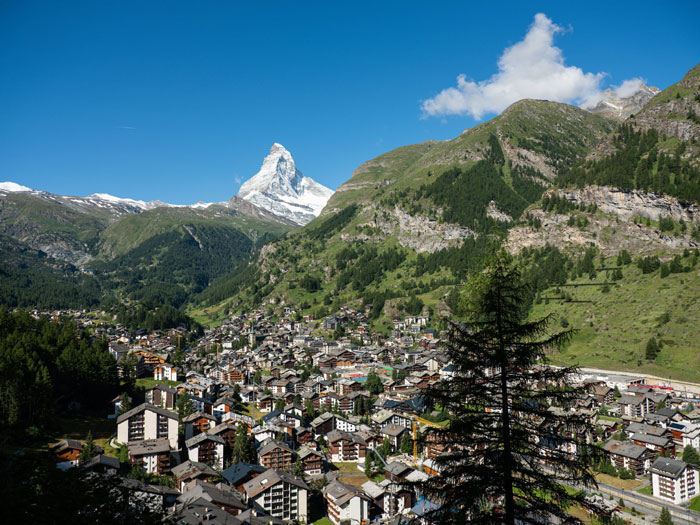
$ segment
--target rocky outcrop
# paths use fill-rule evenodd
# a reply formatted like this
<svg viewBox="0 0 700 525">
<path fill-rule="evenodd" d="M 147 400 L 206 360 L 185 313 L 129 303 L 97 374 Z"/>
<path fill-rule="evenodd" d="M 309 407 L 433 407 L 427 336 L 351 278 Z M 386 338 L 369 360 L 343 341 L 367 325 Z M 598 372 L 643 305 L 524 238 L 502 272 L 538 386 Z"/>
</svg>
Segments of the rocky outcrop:
<svg viewBox="0 0 700 525">
<path fill-rule="evenodd" d="M 525 248 L 538 248 L 549 244 L 568 251 L 580 251 L 589 246 L 597 246 L 604 255 L 614 255 L 624 250 L 637 254 L 669 254 L 700 246 L 688 233 L 681 235 L 671 235 L 654 227 L 635 223 L 634 219 L 640 217 L 656 221 L 663 217 L 669 217 L 678 222 L 682 221 L 690 225 L 700 225 L 700 208 L 695 204 L 683 203 L 672 197 L 633 190 L 627 191 L 609 187 L 589 186 L 582 189 L 550 190 L 544 196 L 556 195 L 580 205 L 596 205 L 597 211 L 593 213 L 575 211 L 570 214 L 552 214 L 539 209 L 530 210 L 526 213 L 540 222 L 538 227 L 519 225 L 509 231 L 507 244 L 510 251 L 515 253 Z M 581 228 L 570 224 L 571 215 L 584 216 L 588 223 Z"/>
<path fill-rule="evenodd" d="M 647 218 L 656 221 L 663 217 L 669 217 L 678 222 L 682 221 L 695 225 L 700 225 L 700 206 L 694 203 L 684 203 L 673 197 L 635 190 L 623 190 L 605 186 L 588 186 L 581 189 L 549 190 L 544 196 L 555 194 L 574 202 L 587 205 L 595 204 L 600 211 L 615 215 L 624 221 L 630 221 L 635 217 Z"/>
<path fill-rule="evenodd" d="M 541 226 L 537 228 L 521 225 L 510 229 L 506 246 L 511 253 L 516 253 L 525 248 L 541 248 L 548 244 L 556 247 L 563 251 L 579 252 L 591 246 L 596 246 L 604 256 L 615 255 L 623 250 L 636 254 L 668 254 L 680 252 L 687 248 L 692 249 L 700 245 L 688 235 L 683 237 L 673 237 L 654 228 L 631 222 L 619 222 L 615 217 L 598 214 L 585 214 L 589 223 L 584 229 L 568 225 L 569 215 L 550 214 L 540 210 L 533 210 L 527 213 L 540 220 Z"/>
<path fill-rule="evenodd" d="M 425 252 L 432 253 L 446 248 L 460 245 L 465 238 L 476 237 L 476 233 L 470 229 L 459 225 L 439 222 L 438 220 L 419 215 L 411 215 L 398 207 L 388 210 L 374 208 L 374 218 L 365 225 L 381 230 L 385 235 L 392 235 L 396 234 L 400 245 L 414 250 L 419 253 Z"/>
<path fill-rule="evenodd" d="M 487 207 L 486 214 L 489 217 L 497 221 L 504 222 L 510 222 L 513 220 L 511 216 L 501 211 L 498 207 L 497 203 L 493 200 L 489 202 Z"/>
</svg>

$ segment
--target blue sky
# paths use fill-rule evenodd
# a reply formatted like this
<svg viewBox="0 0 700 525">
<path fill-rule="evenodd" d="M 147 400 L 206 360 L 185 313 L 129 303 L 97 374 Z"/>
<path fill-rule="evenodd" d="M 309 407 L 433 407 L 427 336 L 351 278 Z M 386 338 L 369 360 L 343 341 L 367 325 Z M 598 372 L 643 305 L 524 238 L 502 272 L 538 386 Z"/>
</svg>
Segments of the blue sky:
<svg viewBox="0 0 700 525">
<path fill-rule="evenodd" d="M 99 191 L 142 200 L 159 199 L 176 204 L 228 200 L 257 169 L 274 141 L 288 147 L 302 172 L 335 190 L 363 162 L 396 147 L 432 139 L 449 139 L 480 121 L 492 118 L 511 97 L 543 90 L 539 98 L 564 97 L 579 104 L 603 88 L 637 78 L 664 89 L 700 61 L 700 5 L 696 2 L 587 2 L 579 7 L 560 2 L 497 2 L 475 6 L 468 2 L 237 2 L 119 1 L 17 1 L 0 1 L 0 179 L 60 194 L 85 195 Z M 546 74 L 564 73 L 567 85 L 553 88 Z"/>
</svg>

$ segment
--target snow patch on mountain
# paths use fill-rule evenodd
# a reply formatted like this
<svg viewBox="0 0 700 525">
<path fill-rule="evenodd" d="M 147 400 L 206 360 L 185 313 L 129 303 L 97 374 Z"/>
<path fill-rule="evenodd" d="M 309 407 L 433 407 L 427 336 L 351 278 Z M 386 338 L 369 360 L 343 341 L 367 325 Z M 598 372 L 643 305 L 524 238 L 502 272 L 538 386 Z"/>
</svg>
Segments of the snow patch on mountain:
<svg viewBox="0 0 700 525">
<path fill-rule="evenodd" d="M 154 209 L 152 208 L 167 206 L 169 207 L 174 205 L 172 205 L 158 201 L 145 201 L 126 198 L 121 198 L 105 193 L 96 193 L 85 197 L 85 199 L 92 200 L 106 201 L 111 203 L 131 206 L 145 210 Z"/>
<path fill-rule="evenodd" d="M 281 144 L 275 142 L 272 146 L 259 171 L 242 185 L 237 196 L 248 201 L 274 214 L 285 218 L 299 225 L 305 225 L 319 215 L 334 192 L 330 189 L 305 176 L 297 169 L 292 156 Z"/>
<path fill-rule="evenodd" d="M 0 190 L 8 192 L 30 192 L 34 191 L 30 188 L 10 181 L 0 182 Z"/>
</svg>

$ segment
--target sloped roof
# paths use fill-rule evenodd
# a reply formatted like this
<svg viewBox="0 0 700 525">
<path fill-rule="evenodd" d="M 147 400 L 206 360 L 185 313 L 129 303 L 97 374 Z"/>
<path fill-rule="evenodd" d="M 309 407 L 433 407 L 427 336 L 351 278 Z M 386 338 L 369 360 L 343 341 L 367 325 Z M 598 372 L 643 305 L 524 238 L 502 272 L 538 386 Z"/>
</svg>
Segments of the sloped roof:
<svg viewBox="0 0 700 525">
<path fill-rule="evenodd" d="M 146 410 L 148 410 L 167 417 L 173 419 L 178 419 L 178 414 L 173 411 L 167 410 L 149 403 L 144 403 L 122 414 L 117 418 L 117 424 L 119 424 L 125 420 Z"/>
</svg>

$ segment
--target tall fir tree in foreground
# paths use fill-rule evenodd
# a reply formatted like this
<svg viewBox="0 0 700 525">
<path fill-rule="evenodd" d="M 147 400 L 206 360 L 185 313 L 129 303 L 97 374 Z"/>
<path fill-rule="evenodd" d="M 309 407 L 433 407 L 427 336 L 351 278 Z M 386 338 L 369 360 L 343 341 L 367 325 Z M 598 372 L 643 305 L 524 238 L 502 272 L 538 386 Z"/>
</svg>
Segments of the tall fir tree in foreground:
<svg viewBox="0 0 700 525">
<path fill-rule="evenodd" d="M 460 523 L 544 523 L 551 516 L 567 517 L 565 509 L 573 503 L 586 504 L 583 493 L 570 494 L 561 483 L 566 482 L 581 486 L 596 486 L 590 468 L 592 449 L 583 442 L 594 430 L 585 418 L 568 409 L 582 393 L 570 383 L 575 368 L 554 368 L 546 366 L 548 353 L 558 348 L 571 337 L 571 330 L 552 334 L 548 332 L 551 317 L 531 321 L 527 320 L 524 306 L 528 291 L 522 280 L 520 270 L 505 252 L 499 252 L 484 272 L 470 281 L 470 292 L 465 304 L 468 320 L 466 324 L 451 324 L 446 350 L 454 366 L 454 376 L 429 389 L 429 398 L 449 413 L 449 424 L 444 428 L 432 428 L 427 431 L 427 444 L 442 448 L 444 453 L 435 459 L 439 474 L 417 485 L 418 491 L 441 507 L 427 515 L 430 522 L 443 524 Z"/>
</svg>

